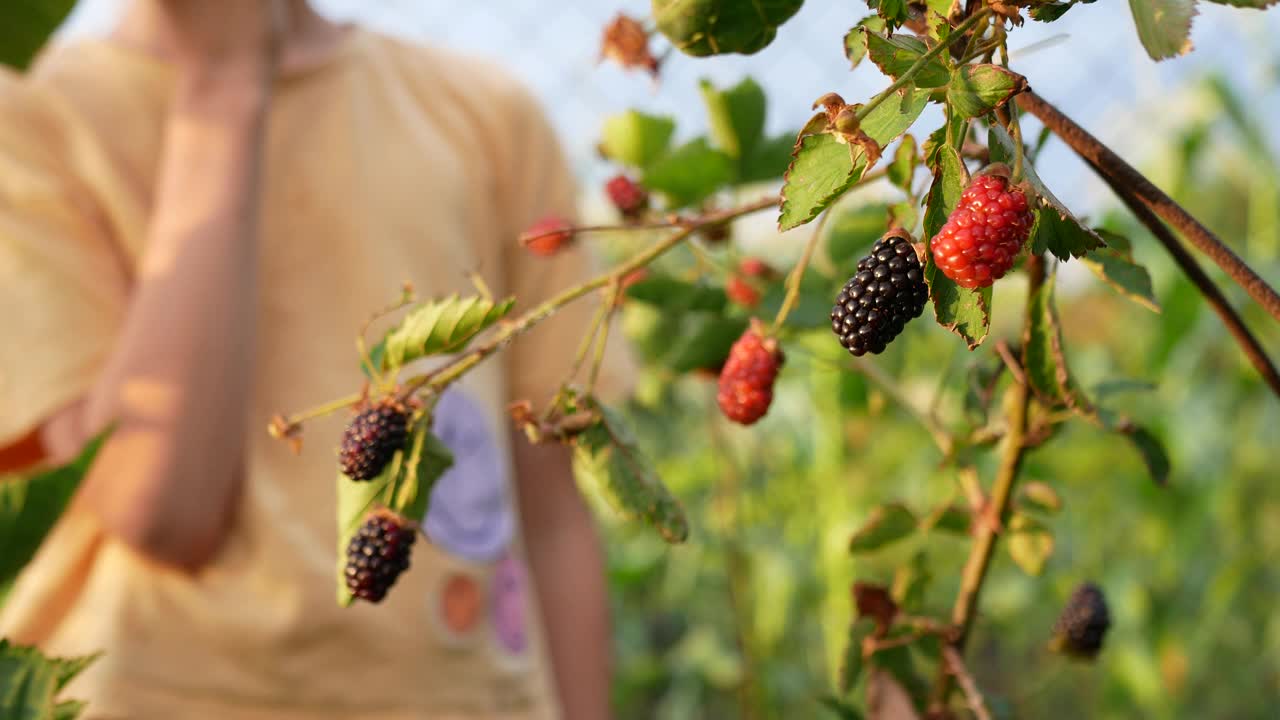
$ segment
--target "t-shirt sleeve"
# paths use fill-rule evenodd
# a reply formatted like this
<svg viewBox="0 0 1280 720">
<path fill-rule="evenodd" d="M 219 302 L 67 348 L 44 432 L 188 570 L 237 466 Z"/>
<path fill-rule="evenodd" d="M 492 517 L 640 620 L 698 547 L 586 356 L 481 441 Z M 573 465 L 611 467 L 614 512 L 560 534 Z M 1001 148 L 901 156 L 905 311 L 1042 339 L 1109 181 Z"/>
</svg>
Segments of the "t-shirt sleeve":
<svg viewBox="0 0 1280 720">
<path fill-rule="evenodd" d="M 121 259 L 87 193 L 71 169 L 75 143 L 38 92 L 13 76 L 0 75 L 0 319 L 0 447 L 30 432 L 61 407 L 81 396 L 90 386 L 110 350 L 124 310 L 126 287 Z"/>
<path fill-rule="evenodd" d="M 508 117 L 519 120 L 512 133 L 509 156 L 502 165 L 506 189 L 502 200 L 506 209 L 502 241 L 507 290 L 518 298 L 517 314 L 606 269 L 593 251 L 590 237 L 577 239 L 551 257 L 536 255 L 523 248 L 518 241 L 520 233 L 539 220 L 553 214 L 572 220 L 576 217 L 576 181 L 552 126 L 532 95 L 519 86 L 509 91 Z M 567 377 L 577 350 L 602 299 L 598 292 L 570 304 L 514 342 L 507 354 L 506 372 L 511 399 L 528 399 L 541 406 Z M 629 390 L 631 357 L 615 318 L 596 386 L 596 394 L 604 401 L 616 400 Z M 579 384 L 586 386 L 590 359 L 578 375 Z"/>
</svg>

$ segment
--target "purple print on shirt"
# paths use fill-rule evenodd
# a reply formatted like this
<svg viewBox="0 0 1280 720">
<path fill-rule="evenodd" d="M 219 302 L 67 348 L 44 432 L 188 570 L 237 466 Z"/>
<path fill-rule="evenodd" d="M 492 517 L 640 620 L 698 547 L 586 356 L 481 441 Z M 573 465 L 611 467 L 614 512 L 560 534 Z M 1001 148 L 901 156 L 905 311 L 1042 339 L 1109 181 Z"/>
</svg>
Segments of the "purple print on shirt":
<svg viewBox="0 0 1280 720">
<path fill-rule="evenodd" d="M 526 583 L 525 569 L 520 562 L 508 554 L 499 561 L 493 579 L 493 624 L 496 636 L 504 649 L 509 653 L 518 655 L 524 652 L 528 642 L 525 623 L 525 605 L 524 590 Z"/>
<path fill-rule="evenodd" d="M 424 529 L 433 542 L 449 552 L 473 562 L 488 562 L 497 559 L 508 545 L 514 533 L 514 516 L 508 492 L 509 466 L 479 405 L 457 387 L 442 395 L 435 409 L 433 430 L 454 455 L 453 466 L 440 477 L 432 491 L 430 508 L 424 521 Z"/>
</svg>

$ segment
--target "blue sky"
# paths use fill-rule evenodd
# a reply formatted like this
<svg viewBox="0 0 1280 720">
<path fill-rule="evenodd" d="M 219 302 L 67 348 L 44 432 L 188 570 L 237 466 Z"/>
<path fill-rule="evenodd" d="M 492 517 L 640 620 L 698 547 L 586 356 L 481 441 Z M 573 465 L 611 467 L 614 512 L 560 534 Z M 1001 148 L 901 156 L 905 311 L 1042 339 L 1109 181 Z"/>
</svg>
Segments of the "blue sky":
<svg viewBox="0 0 1280 720">
<path fill-rule="evenodd" d="M 498 59 L 520 75 L 542 98 L 580 172 L 593 185 L 610 170 L 593 157 L 594 140 L 603 116 L 632 107 L 677 116 L 680 136 L 688 137 L 706 130 L 696 80 L 706 76 L 718 84 L 731 84 L 749 73 L 763 84 L 770 96 L 768 127 L 772 133 L 796 128 L 808 117 L 812 100 L 829 91 L 838 91 L 851 103 L 869 97 L 888 83 L 869 63 L 849 73 L 840 48 L 843 33 L 868 11 L 863 3 L 849 0 L 812 0 L 782 28 L 775 44 L 757 55 L 696 59 L 673 54 L 658 85 L 645 75 L 596 64 L 599 30 L 618 10 L 644 16 L 650 4 L 644 0 L 491 0 L 469 3 L 435 0 L 315 0 L 322 12 L 424 42 L 447 45 Z M 1054 25 L 1029 23 L 1011 36 L 1012 67 L 1027 76 L 1033 87 L 1130 159 L 1140 163 L 1161 150 L 1169 129 L 1188 116 L 1214 110 L 1181 90 L 1186 79 L 1214 70 L 1227 71 L 1242 90 L 1276 86 L 1280 67 L 1280 10 L 1262 13 L 1201 2 L 1193 31 L 1194 53 L 1158 64 L 1149 60 L 1137 40 L 1126 2 L 1105 0 L 1075 8 Z M 1051 146 L 1042 161 L 1042 175 L 1063 201 L 1087 214 L 1107 202 L 1098 184 L 1062 146 Z M 83 0 L 65 31 L 70 35 L 99 32 L 108 26 L 124 0 Z M 941 121 L 928 114 L 918 122 L 917 134 L 925 134 Z M 1279 110 L 1274 89 L 1263 108 L 1274 117 Z M 1273 147 L 1280 146 L 1280 131 L 1272 130 Z"/>
</svg>

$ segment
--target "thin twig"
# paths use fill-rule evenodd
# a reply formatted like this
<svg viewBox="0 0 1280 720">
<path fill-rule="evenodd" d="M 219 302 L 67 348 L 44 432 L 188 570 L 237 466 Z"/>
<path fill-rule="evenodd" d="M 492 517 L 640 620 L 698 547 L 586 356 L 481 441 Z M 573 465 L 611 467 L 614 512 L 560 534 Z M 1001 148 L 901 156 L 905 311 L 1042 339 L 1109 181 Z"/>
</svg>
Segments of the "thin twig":
<svg viewBox="0 0 1280 720">
<path fill-rule="evenodd" d="M 1164 223 L 1127 188 L 1090 163 L 1095 170 L 1141 223 L 1160 241 L 1179 267 L 1198 289 L 1206 301 L 1220 318 L 1248 360 L 1275 394 L 1280 398 L 1280 375 L 1258 340 L 1251 332 L 1223 294 L 1193 256 L 1187 251 Z"/>
<path fill-rule="evenodd" d="M 1026 384 L 1027 381 L 1020 363 L 1014 356 L 1010 347 L 1006 341 L 1002 339 L 995 344 L 995 349 L 1016 382 L 1020 384 Z"/>
<path fill-rule="evenodd" d="M 1121 188 L 1153 213 L 1171 225 L 1222 269 L 1273 317 L 1280 321 L 1280 295 L 1214 234 L 1144 176 L 1066 115 L 1032 91 L 1027 91 L 1016 96 L 1018 106 L 1037 117 L 1079 155 L 1093 166 L 1094 170 L 1114 187 Z"/>
<path fill-rule="evenodd" d="M 981 589 L 988 573 L 1000 531 L 1004 526 L 1025 449 L 1024 440 L 1030 391 L 1027 383 L 1016 383 L 1013 387 L 1013 400 L 1008 407 L 1008 426 L 999 468 L 991 490 L 991 495 L 981 522 L 962 575 L 961 586 L 950 618 L 957 629 L 956 641 L 950 645 L 958 652 L 962 652 L 975 616 Z M 1044 259 L 1037 255 L 1030 255 L 1027 264 L 1029 283 L 1024 334 L 1030 332 L 1032 304 L 1045 279 Z M 940 711 L 946 707 L 953 687 L 953 676 L 942 668 L 936 683 L 930 705 L 933 710 Z"/>
<path fill-rule="evenodd" d="M 803 276 L 811 260 L 814 251 L 821 239 L 828 220 L 832 214 L 832 208 L 826 208 L 812 232 L 802 251 L 801 257 L 786 279 L 786 293 L 773 322 L 770 334 L 776 334 L 784 324 L 787 318 L 798 302 Z"/>
<path fill-rule="evenodd" d="M 968 671 L 962 656 L 957 650 L 949 645 L 944 645 L 942 650 L 944 659 L 950 670 L 957 680 L 965 696 L 971 710 L 977 720 L 991 720 L 991 715 L 986 706 L 985 700 L 971 675 Z"/>
</svg>

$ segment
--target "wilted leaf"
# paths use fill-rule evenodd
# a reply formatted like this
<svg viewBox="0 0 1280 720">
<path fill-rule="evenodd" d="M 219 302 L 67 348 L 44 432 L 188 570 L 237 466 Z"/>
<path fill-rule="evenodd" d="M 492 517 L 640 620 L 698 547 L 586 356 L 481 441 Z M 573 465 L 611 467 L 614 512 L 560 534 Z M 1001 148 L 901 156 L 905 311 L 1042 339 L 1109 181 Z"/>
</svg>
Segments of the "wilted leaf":
<svg viewBox="0 0 1280 720">
<path fill-rule="evenodd" d="M 1062 504 L 1061 498 L 1053 488 L 1044 482 L 1032 481 L 1024 483 L 1019 487 L 1018 496 L 1019 504 L 1025 509 L 1052 515 L 1060 511 Z"/>
<path fill-rule="evenodd" d="M 580 479 L 591 483 L 602 490 L 617 510 L 626 517 L 637 518 L 654 527 L 668 543 L 681 543 L 687 538 L 689 528 L 683 509 L 640 453 L 635 441 L 619 415 L 606 405 L 596 405 L 602 417 L 600 423 L 576 437 L 574 441 L 574 472 Z"/>
<path fill-rule="evenodd" d="M 0 63 L 19 69 L 25 69 L 49 38 L 68 16 L 76 4 L 75 0 L 7 0 L 4 11 L 4 21 L 0 23 Z"/>
<path fill-rule="evenodd" d="M 898 612 L 898 608 L 887 588 L 877 584 L 859 581 L 854 583 L 852 590 L 855 609 L 858 617 L 872 619 L 875 623 L 877 636 L 883 636 L 890 628 Z"/>
<path fill-rule="evenodd" d="M 95 459 L 108 433 L 103 433 L 86 444 L 77 458 L 65 465 L 19 477 L 0 478 L 0 549 L 0 602 L 4 597 L 12 584 L 36 552 L 46 536 L 58 520 Z"/>
<path fill-rule="evenodd" d="M 1016 514 L 1010 519 L 1008 547 L 1011 558 L 1025 573 L 1037 577 L 1042 571 L 1054 549 L 1054 537 L 1047 527 L 1038 521 L 1025 515 Z"/>
<path fill-rule="evenodd" d="M 850 551 L 854 553 L 869 552 L 902 539 L 912 534 L 918 525 L 916 519 L 909 509 L 899 503 L 887 503 L 874 508 L 867 520 L 859 530 L 855 532 L 850 542 Z"/>
<path fill-rule="evenodd" d="M 395 370 L 417 359 L 437 354 L 455 353 L 463 350 L 474 337 L 501 319 L 514 307 L 515 298 L 495 301 L 477 296 L 462 298 L 455 294 L 445 298 L 420 304 L 408 313 L 398 326 L 389 331 L 382 342 L 384 349 L 382 370 Z"/>
<path fill-rule="evenodd" d="M 650 115 L 632 110 L 606 118 L 602 132 L 601 150 L 606 157 L 621 164 L 641 169 L 666 152 L 675 128 L 675 122 L 671 117 Z"/>
<path fill-rule="evenodd" d="M 1102 280 L 1126 297 L 1154 312 L 1160 312 L 1160 307 L 1155 298 L 1151 278 L 1146 268 L 1133 262 L 1129 256 L 1110 247 L 1097 249 L 1081 261 Z"/>
<path fill-rule="evenodd" d="M 923 41 L 913 36 L 905 35 L 888 36 L 863 27 L 868 58 L 886 75 L 896 80 L 914 65 L 929 49 Z M 948 84 L 950 74 L 946 66 L 939 57 L 935 57 L 924 66 L 912 79 L 916 86 L 924 88 L 934 88 Z"/>
<path fill-rule="evenodd" d="M 1025 90 L 1027 86 L 1025 78 L 1002 67 L 991 64 L 967 64 L 956 67 L 951 73 L 949 83 L 938 83 L 947 85 L 947 100 L 950 107 L 963 116 L 971 118 L 984 115 L 1003 105 L 1014 95 Z"/>
<path fill-rule="evenodd" d="M 1159 60 L 1185 54 L 1192 49 L 1190 38 L 1192 19 L 1196 13 L 1194 0 L 1130 0 L 1130 6 L 1139 38 L 1152 59 Z"/>
<path fill-rule="evenodd" d="M 759 51 L 772 42 L 779 26 L 795 14 L 803 4 L 803 0 L 770 0 L 766 2 L 743 3 L 738 0 L 652 0 L 652 15 L 659 31 L 677 48 L 689 55 L 702 56 L 732 53 L 751 54 Z"/>
<path fill-rule="evenodd" d="M 643 185 L 651 190 L 663 193 L 668 198 L 670 207 L 681 207 L 699 202 L 732 180 L 734 173 L 732 159 L 722 151 L 712 148 L 705 138 L 696 138 L 652 162 L 644 171 Z"/>
</svg>

